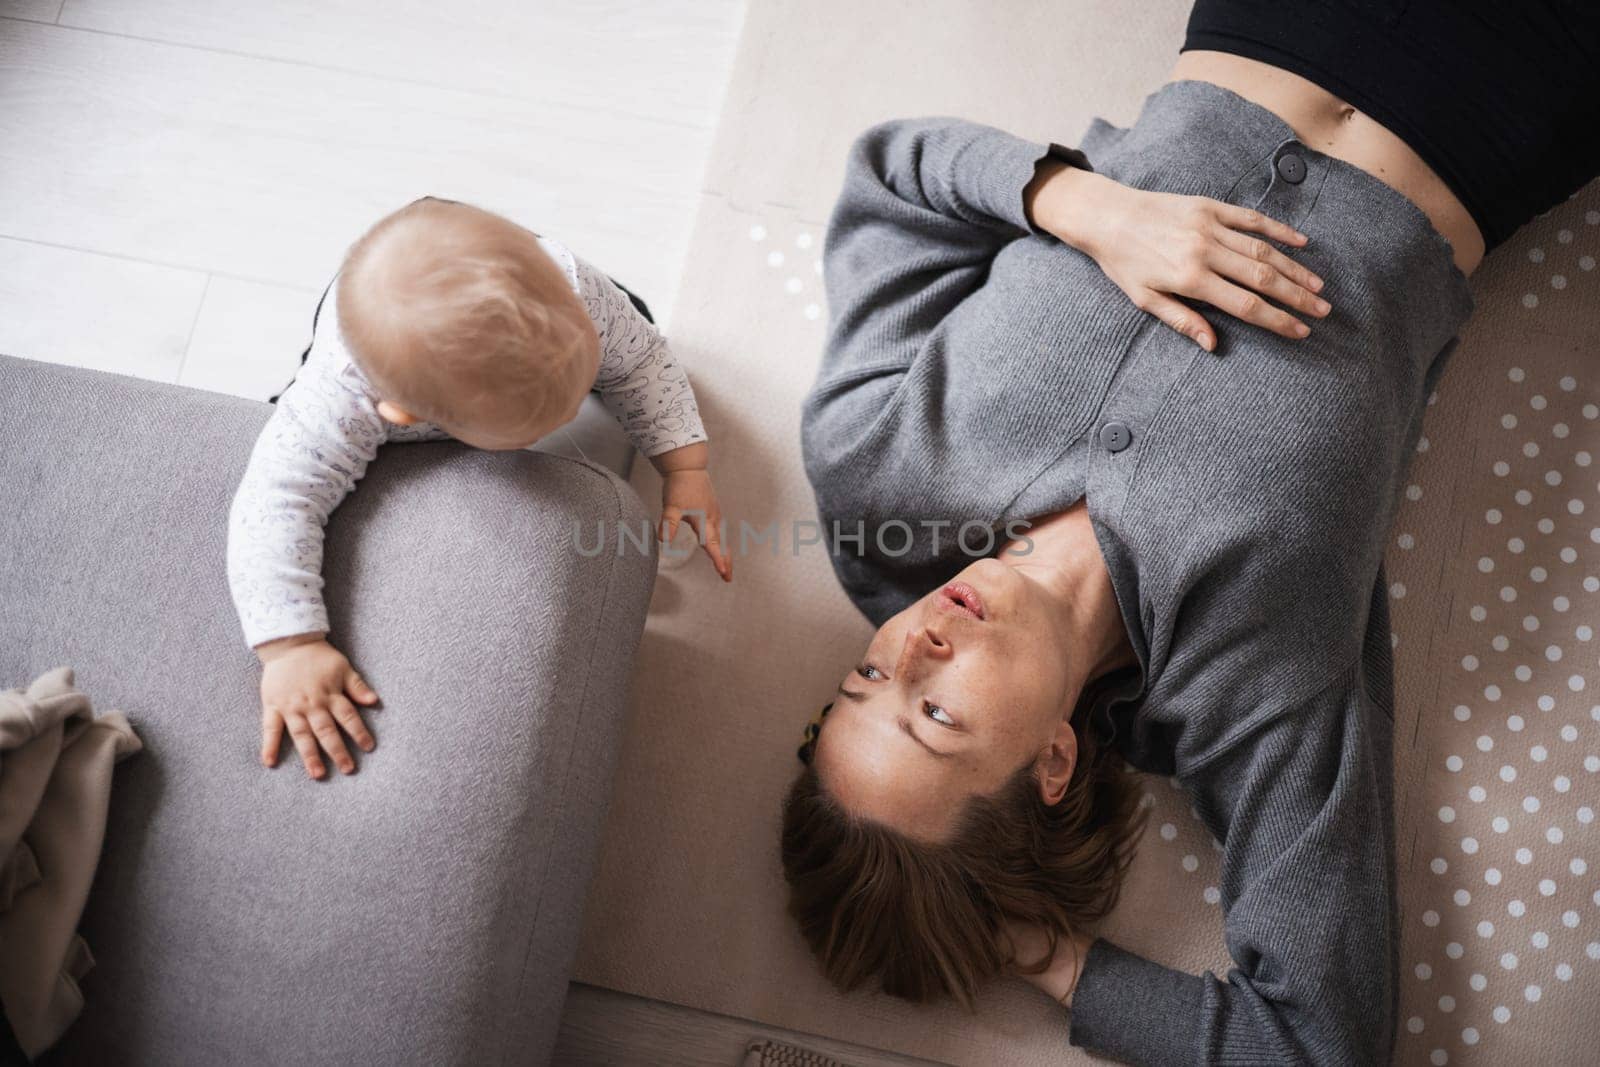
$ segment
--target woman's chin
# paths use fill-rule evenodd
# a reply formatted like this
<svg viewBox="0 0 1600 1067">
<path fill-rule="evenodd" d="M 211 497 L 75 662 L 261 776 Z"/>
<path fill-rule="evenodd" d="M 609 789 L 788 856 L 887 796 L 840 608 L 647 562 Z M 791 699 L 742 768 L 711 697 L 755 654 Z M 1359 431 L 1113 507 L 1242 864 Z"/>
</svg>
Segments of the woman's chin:
<svg viewBox="0 0 1600 1067">
<path fill-rule="evenodd" d="M 952 584 L 958 581 L 970 585 L 982 600 L 986 617 L 993 618 L 1006 613 L 1005 608 L 1011 601 L 1018 576 L 1013 571 L 1013 567 L 994 558 L 984 558 L 972 562 L 951 580 Z"/>
</svg>

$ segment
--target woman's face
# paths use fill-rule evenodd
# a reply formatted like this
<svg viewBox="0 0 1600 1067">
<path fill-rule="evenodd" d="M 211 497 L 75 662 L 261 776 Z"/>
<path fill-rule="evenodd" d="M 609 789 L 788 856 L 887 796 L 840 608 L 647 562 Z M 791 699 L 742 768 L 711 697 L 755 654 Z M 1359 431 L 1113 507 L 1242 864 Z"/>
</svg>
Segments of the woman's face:
<svg viewBox="0 0 1600 1067">
<path fill-rule="evenodd" d="M 1053 802 L 1065 788 L 1077 756 L 1070 718 L 1087 676 L 1072 648 L 1067 614 L 1029 574 L 992 558 L 974 562 L 953 580 L 885 622 L 873 638 L 859 666 L 846 677 L 817 740 L 814 765 L 826 788 L 846 810 L 922 840 L 941 840 L 952 830 L 968 796 L 995 792 L 1024 765 L 1035 766 L 1047 802 Z"/>
</svg>

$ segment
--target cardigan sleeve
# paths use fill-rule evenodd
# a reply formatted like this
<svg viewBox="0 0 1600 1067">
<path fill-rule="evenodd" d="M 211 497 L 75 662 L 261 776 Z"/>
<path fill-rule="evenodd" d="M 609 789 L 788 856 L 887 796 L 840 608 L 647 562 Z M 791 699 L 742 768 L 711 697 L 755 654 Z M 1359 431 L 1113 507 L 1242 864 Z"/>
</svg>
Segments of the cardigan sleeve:
<svg viewBox="0 0 1600 1067">
<path fill-rule="evenodd" d="M 1034 143 L 994 128 L 962 120 L 931 118 L 893 121 L 871 127 L 857 138 L 849 153 L 841 195 L 831 216 L 824 246 L 824 276 L 829 308 L 829 334 L 821 374 L 824 379 L 838 372 L 905 369 L 914 358 L 931 329 L 984 282 L 994 255 L 1010 241 L 1038 233 L 1026 216 L 1022 195 L 1042 159 L 1055 158 L 1092 170 L 1082 152 L 1053 144 Z"/>
<path fill-rule="evenodd" d="M 1041 161 L 1052 156 L 1088 164 L 1079 153 L 1025 140 L 989 127 L 947 118 L 882 123 L 857 138 L 848 154 L 843 186 L 828 226 L 823 261 L 830 321 L 818 376 L 801 410 L 802 457 L 816 494 L 819 518 L 840 532 L 858 525 L 881 533 L 890 523 L 926 519 L 964 522 L 988 511 L 951 497 L 935 511 L 922 487 L 935 483 L 977 491 L 992 477 L 962 469 L 977 457 L 945 442 L 990 428 L 989 408 L 965 402 L 1005 381 L 1038 382 L 1034 397 L 1088 389 L 1061 378 L 1071 372 L 1073 360 L 1049 357 L 1058 342 L 1083 343 L 1081 337 L 1047 338 L 1047 326 L 1034 343 L 995 344 L 991 334 L 974 344 L 951 341 L 964 309 L 980 306 L 1006 253 L 1053 245 L 1049 255 L 1035 258 L 1056 292 L 1081 303 L 1138 314 L 1088 257 L 1030 229 L 1023 196 Z M 918 558 L 884 556 L 875 549 L 830 552 L 841 583 L 866 615 L 879 622 L 954 573 L 926 541 L 915 548 Z M 1056 442 L 1066 431 L 1036 404 L 1034 429 Z M 1034 305 L 1046 317 L 1067 321 L 1047 297 Z M 880 492 L 891 485 L 910 490 L 913 500 Z M 1104 284 L 1117 299 L 1101 299 L 1094 286 Z M 1012 325 L 1019 340 L 1035 327 Z"/>
<path fill-rule="evenodd" d="M 1151 1065 L 1246 1064 L 1375 1064 L 1388 1062 L 1395 1035 L 1398 957 L 1393 902 L 1390 757 L 1392 725 L 1383 707 L 1389 679 L 1371 655 L 1313 697 L 1238 720 L 1238 728 L 1202 758 L 1179 762 L 1178 776 L 1223 847 L 1219 887 L 1226 945 L 1235 964 L 1225 976 L 1188 974 L 1160 965 L 1102 939 L 1093 943 L 1071 1001 L 1071 1043 L 1109 1057 Z"/>
</svg>

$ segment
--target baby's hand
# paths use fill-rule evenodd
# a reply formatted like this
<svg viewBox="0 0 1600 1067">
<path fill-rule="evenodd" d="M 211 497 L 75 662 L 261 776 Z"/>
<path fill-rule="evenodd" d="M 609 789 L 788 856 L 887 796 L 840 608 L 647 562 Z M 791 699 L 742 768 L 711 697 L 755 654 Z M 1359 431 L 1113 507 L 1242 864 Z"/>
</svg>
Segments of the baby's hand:
<svg viewBox="0 0 1600 1067">
<path fill-rule="evenodd" d="M 263 665 L 261 688 L 263 718 L 261 760 L 266 767 L 276 766 L 283 733 L 287 731 L 309 775 L 318 780 L 327 774 L 319 746 L 345 775 L 357 769 L 345 743 L 340 727 L 367 753 L 375 747 L 375 742 L 354 702 L 368 706 L 378 703 L 378 696 L 355 671 L 346 657 L 317 633 L 265 643 L 256 649 Z"/>
<path fill-rule="evenodd" d="M 674 469 L 663 473 L 663 511 L 658 535 L 663 542 L 671 541 L 681 521 L 687 521 L 696 534 L 705 552 L 724 581 L 731 582 L 731 560 L 720 542 L 721 514 L 714 487 L 707 469 Z"/>
</svg>

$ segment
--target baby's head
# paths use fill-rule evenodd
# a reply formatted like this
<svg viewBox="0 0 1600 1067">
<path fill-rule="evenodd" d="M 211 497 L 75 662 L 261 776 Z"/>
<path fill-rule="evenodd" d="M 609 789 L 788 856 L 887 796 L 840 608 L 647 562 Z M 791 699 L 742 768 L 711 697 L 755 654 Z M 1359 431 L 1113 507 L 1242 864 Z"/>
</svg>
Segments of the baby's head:
<svg viewBox="0 0 1600 1067">
<path fill-rule="evenodd" d="M 495 214 L 458 202 L 428 198 L 409 205 L 377 222 L 349 251 L 338 279 L 339 328 L 351 355 L 380 397 L 383 417 L 399 423 L 428 421 L 468 444 L 487 449 L 524 448 L 571 419 L 595 381 L 599 341 L 593 324 L 560 267 L 540 248 L 536 235 Z"/>
</svg>

